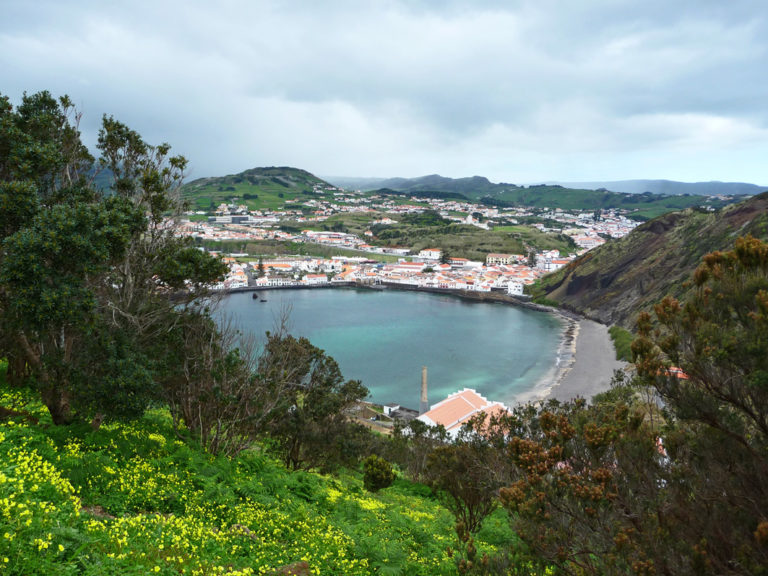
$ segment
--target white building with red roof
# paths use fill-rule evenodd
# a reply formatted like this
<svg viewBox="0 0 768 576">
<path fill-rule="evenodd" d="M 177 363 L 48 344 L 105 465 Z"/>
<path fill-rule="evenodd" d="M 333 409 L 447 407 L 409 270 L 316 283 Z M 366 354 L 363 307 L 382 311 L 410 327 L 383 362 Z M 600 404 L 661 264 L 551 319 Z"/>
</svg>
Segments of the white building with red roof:
<svg viewBox="0 0 768 576">
<path fill-rule="evenodd" d="M 471 388 L 466 388 L 448 396 L 445 400 L 431 406 L 429 410 L 417 418 L 430 426 L 442 425 L 451 436 L 455 438 L 463 425 L 474 416 L 482 412 L 486 413 L 490 417 L 509 410 L 501 402 L 491 402 Z"/>
</svg>

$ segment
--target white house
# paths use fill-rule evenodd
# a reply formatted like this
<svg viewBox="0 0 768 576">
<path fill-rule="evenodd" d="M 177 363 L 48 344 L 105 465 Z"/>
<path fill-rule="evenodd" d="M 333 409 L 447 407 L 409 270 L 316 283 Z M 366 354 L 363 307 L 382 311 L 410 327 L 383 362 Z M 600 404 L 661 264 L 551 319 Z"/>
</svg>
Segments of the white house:
<svg viewBox="0 0 768 576">
<path fill-rule="evenodd" d="M 507 285 L 507 290 L 508 294 L 518 296 L 523 296 L 524 286 L 521 282 L 515 281 L 509 281 Z"/>
<path fill-rule="evenodd" d="M 431 406 L 430 410 L 419 416 L 418 419 L 431 426 L 440 425 L 444 426 L 447 432 L 455 439 L 464 424 L 475 415 L 484 412 L 490 416 L 509 411 L 502 403 L 489 401 L 472 389 L 466 388 L 450 395 L 443 401 Z"/>
<path fill-rule="evenodd" d="M 327 275 L 323 274 L 308 274 L 303 277 L 303 282 L 308 285 L 316 285 L 327 284 L 328 280 Z"/>
<path fill-rule="evenodd" d="M 419 252 L 418 256 L 423 259 L 432 260 L 439 260 L 442 254 L 441 250 L 436 248 L 431 248 L 427 249 L 424 249 Z"/>
</svg>

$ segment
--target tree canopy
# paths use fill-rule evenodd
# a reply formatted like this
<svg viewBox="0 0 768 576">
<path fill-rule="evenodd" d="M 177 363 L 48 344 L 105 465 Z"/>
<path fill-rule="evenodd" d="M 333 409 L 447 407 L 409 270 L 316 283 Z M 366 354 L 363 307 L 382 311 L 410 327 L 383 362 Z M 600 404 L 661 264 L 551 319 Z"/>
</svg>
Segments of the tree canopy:
<svg viewBox="0 0 768 576">
<path fill-rule="evenodd" d="M 203 294 L 199 288 L 223 274 L 223 265 L 173 234 L 173 221 L 182 208 L 174 192 L 181 182 L 186 161 L 182 156 L 169 156 L 169 145 L 150 146 L 134 131 L 111 117 L 104 116 L 98 140 L 101 158 L 97 163 L 80 139 L 79 116 L 67 95 L 57 99 L 47 92 L 23 96 L 21 104 L 14 109 L 7 97 L 0 96 L 0 209 L 4 215 L 0 230 L 0 355 L 9 358 L 10 380 L 24 379 L 38 388 L 55 424 L 64 424 L 79 416 L 133 417 L 141 413 L 149 402 L 159 397 L 159 375 L 171 368 L 159 366 L 157 348 L 167 327 Z M 98 190 L 92 180 L 98 170 L 108 169 L 113 178 L 109 190 Z"/>
</svg>

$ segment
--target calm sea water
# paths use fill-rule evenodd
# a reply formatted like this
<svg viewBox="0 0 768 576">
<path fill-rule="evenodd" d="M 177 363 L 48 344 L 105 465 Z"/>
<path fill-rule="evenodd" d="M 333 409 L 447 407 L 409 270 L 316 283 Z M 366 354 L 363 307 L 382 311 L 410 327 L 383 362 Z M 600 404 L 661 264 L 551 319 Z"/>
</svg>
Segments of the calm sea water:
<svg viewBox="0 0 768 576">
<path fill-rule="evenodd" d="M 337 288 L 333 289 L 276 290 L 260 294 L 268 301 L 253 300 L 250 292 L 228 295 L 221 304 L 223 313 L 232 315 L 241 329 L 251 331 L 263 337 L 265 331 L 273 329 L 283 309 L 290 309 L 290 333 L 305 336 L 337 361 L 345 378 L 359 379 L 370 389 L 372 401 L 382 403 L 394 402 L 417 409 L 419 405 L 422 367 L 428 367 L 429 401 L 433 404 L 465 386 L 473 388 L 490 399 L 511 403 L 535 397 L 537 387 L 548 386 L 556 362 L 563 329 L 562 321 L 555 316 L 508 305 L 465 301 L 452 296 L 391 290 L 379 291 Z"/>
</svg>

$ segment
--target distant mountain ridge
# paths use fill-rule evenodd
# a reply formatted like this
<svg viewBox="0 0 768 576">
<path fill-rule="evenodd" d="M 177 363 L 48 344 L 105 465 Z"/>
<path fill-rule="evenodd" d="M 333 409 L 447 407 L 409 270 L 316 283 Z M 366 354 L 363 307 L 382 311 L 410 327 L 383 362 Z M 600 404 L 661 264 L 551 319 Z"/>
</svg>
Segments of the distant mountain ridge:
<svg viewBox="0 0 768 576">
<path fill-rule="evenodd" d="M 508 183 L 494 183 L 482 176 L 475 176 L 455 179 L 433 174 L 416 178 L 367 179 L 339 178 L 333 180 L 337 185 L 368 190 L 377 189 L 383 193 L 394 191 L 415 195 L 430 195 L 437 198 L 436 193 L 460 194 L 470 201 L 497 206 L 518 206 L 570 210 L 622 209 L 627 211 L 633 219 L 646 220 L 665 213 L 703 204 L 716 208 L 725 203 L 702 199 L 692 194 L 687 195 L 654 193 L 647 192 L 640 194 L 610 191 L 603 188 L 597 190 L 562 186 L 557 184 L 540 184 L 525 186 Z"/>
<path fill-rule="evenodd" d="M 421 177 L 408 179 L 402 178 L 387 179 L 380 183 L 380 187 L 406 191 L 432 190 L 461 193 L 470 197 L 477 197 L 486 194 L 498 193 L 499 187 L 518 186 L 503 184 L 495 184 L 489 181 L 486 177 L 478 176 L 467 177 L 455 179 L 434 174 Z"/>
<path fill-rule="evenodd" d="M 610 241 L 600 247 L 588 252 L 563 269 L 543 279 L 540 287 L 544 295 L 562 306 L 607 324 L 618 324 L 633 330 L 638 311 L 649 310 L 667 294 L 680 299 L 690 290 L 687 282 L 705 254 L 718 250 L 732 250 L 735 238 L 749 234 L 768 242 L 768 191 L 715 212 L 693 209 L 666 214 L 641 225 L 625 237 Z"/>
<path fill-rule="evenodd" d="M 389 189 L 400 191 L 432 191 L 455 192 L 463 194 L 471 198 L 477 198 L 487 194 L 498 194 L 501 188 L 510 187 L 516 188 L 516 185 L 501 183 L 497 184 L 489 181 L 486 177 L 480 176 L 465 177 L 455 179 L 434 174 L 412 178 L 395 177 L 391 178 L 379 178 L 329 177 L 329 181 L 340 186 L 351 188 L 358 188 L 362 190 Z"/>
<path fill-rule="evenodd" d="M 288 201 L 300 201 L 307 196 L 322 197 L 332 199 L 335 186 L 361 189 L 377 193 L 448 199 L 500 207 L 525 207 L 545 209 L 584 210 L 622 209 L 633 219 L 647 220 L 662 214 L 696 206 L 716 209 L 735 200 L 719 200 L 711 196 L 660 194 L 645 192 L 641 194 L 574 188 L 544 184 L 524 186 L 508 183 L 494 183 L 482 176 L 453 179 L 435 174 L 414 178 L 366 179 L 367 186 L 356 186 L 353 179 L 334 179 L 333 184 L 301 169 L 290 167 L 261 167 L 249 169 L 239 173 L 220 177 L 199 178 L 184 185 L 181 192 L 195 210 L 211 211 L 221 203 L 236 198 L 252 209 L 278 209 Z"/>
<path fill-rule="evenodd" d="M 712 181 L 704 182 L 686 182 L 658 179 L 642 179 L 638 180 L 604 181 L 580 182 L 552 182 L 563 186 L 596 190 L 603 189 L 618 192 L 637 194 L 648 192 L 656 194 L 679 195 L 685 194 L 715 196 L 720 195 L 753 195 L 768 191 L 768 186 L 761 186 L 749 183 Z"/>
<path fill-rule="evenodd" d="M 685 194 L 711 196 L 753 195 L 768 191 L 768 185 L 764 186 L 749 183 L 712 181 L 704 182 L 687 182 L 659 179 L 633 179 L 631 180 L 568 182 L 549 181 L 544 184 L 535 184 L 526 187 L 551 186 L 592 191 L 603 190 L 619 193 L 639 194 L 646 193 L 669 195 L 681 195 Z M 477 176 L 454 179 L 433 174 L 414 178 L 376 178 L 330 177 L 326 180 L 339 186 L 367 190 L 378 188 L 388 188 L 401 191 L 430 190 L 459 192 L 469 196 L 478 196 L 471 191 L 482 191 L 489 194 L 497 194 L 511 188 L 526 188 L 525 186 L 507 183 L 494 183 L 482 176 Z"/>
</svg>

